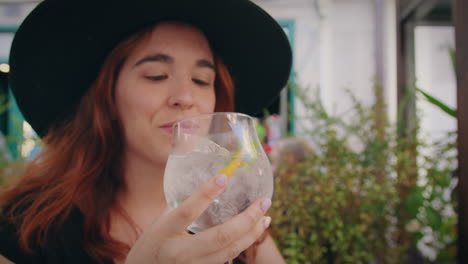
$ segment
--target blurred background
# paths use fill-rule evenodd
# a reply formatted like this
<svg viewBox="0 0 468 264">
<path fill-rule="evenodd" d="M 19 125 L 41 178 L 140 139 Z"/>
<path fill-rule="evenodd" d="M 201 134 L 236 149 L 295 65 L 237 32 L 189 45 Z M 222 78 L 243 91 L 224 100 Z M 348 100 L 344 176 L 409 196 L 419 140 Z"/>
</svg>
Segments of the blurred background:
<svg viewBox="0 0 468 264">
<path fill-rule="evenodd" d="M 290 81 L 274 104 L 257 116 L 259 120 L 258 131 L 275 169 L 275 190 L 272 231 L 283 254 L 289 263 L 456 263 L 457 245 L 457 110 L 456 52 L 454 19 L 455 1 L 449 0 L 252 0 L 276 18 L 288 36 L 295 56 Z M 16 175 L 12 167 L 32 158 L 40 151 L 40 142 L 22 117 L 9 90 L 7 81 L 9 49 L 15 32 L 23 19 L 40 2 L 32 0 L 0 0 L 0 126 L 1 170 L 0 185 Z"/>
</svg>

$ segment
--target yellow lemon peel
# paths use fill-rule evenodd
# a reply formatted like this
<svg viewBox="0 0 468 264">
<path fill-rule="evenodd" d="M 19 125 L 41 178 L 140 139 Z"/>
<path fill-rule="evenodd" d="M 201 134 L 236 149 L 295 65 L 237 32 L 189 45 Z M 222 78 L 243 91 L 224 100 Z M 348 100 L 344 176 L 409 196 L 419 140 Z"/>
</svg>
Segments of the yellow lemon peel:
<svg viewBox="0 0 468 264">
<path fill-rule="evenodd" d="M 239 157 L 240 156 L 237 156 L 226 166 L 219 171 L 219 174 L 223 174 L 227 176 L 228 178 L 231 177 L 234 172 L 241 166 L 242 162 Z"/>
</svg>

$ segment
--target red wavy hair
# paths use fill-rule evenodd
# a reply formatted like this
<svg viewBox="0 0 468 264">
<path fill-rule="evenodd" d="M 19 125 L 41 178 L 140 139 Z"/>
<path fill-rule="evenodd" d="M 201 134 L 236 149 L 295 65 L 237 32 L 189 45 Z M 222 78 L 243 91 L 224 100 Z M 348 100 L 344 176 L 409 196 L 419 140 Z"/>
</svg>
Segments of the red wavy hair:
<svg viewBox="0 0 468 264">
<path fill-rule="evenodd" d="M 116 207 L 116 194 L 123 185 L 124 181 L 119 165 L 123 148 L 123 139 L 122 128 L 114 101 L 114 88 L 119 71 L 127 56 L 141 43 L 148 39 L 154 27 L 150 27 L 134 35 L 114 48 L 105 61 L 97 78 L 82 99 L 73 117 L 62 125 L 51 128 L 43 139 L 44 145 L 41 153 L 27 165 L 18 183 L 0 195 L 0 205 L 8 205 L 4 214 L 17 226 L 20 245 L 26 252 L 31 252 L 37 247 L 47 245 L 47 239 L 61 228 L 72 210 L 78 208 L 84 216 L 83 237 L 83 247 L 92 258 L 99 262 L 112 259 L 124 259 L 131 247 L 110 237 L 110 210 Z M 216 72 L 215 88 L 216 100 L 215 111 L 234 111 L 234 85 L 228 70 L 219 58 L 215 58 Z"/>
</svg>

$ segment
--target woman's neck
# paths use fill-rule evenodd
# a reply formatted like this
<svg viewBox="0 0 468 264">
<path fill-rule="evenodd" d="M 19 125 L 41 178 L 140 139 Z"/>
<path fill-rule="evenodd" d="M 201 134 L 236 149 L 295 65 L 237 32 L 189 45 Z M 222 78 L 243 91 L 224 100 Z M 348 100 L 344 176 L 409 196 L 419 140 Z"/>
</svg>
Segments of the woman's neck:
<svg viewBox="0 0 468 264">
<path fill-rule="evenodd" d="M 163 187 L 163 179 L 165 164 L 159 164 L 133 156 L 128 155 L 124 157 L 123 175 L 125 182 L 124 188 L 120 192 L 117 198 L 119 205 L 132 219 L 140 227 L 144 230 L 148 226 L 161 214 L 166 210 L 166 202 Z"/>
</svg>

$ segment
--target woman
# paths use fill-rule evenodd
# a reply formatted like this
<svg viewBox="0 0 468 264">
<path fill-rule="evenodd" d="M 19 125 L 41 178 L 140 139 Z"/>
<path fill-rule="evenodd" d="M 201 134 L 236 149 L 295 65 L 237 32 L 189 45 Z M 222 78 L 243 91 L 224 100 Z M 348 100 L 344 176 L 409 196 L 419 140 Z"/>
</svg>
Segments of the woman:
<svg viewBox="0 0 468 264">
<path fill-rule="evenodd" d="M 16 263 L 223 263 L 238 256 L 242 252 L 242 259 L 249 263 L 284 263 L 271 238 L 265 232 L 270 222 L 264 215 L 272 202 L 267 199 L 258 200 L 242 213 L 225 223 L 194 235 L 186 234 L 186 227 L 202 213 L 228 183 L 225 175 L 216 175 L 175 210 L 167 210 L 162 186 L 163 172 L 170 148 L 172 123 L 185 117 L 216 111 L 233 111 L 236 98 L 236 111 L 254 113 L 266 105 L 279 91 L 287 80 L 291 63 L 290 47 L 282 30 L 270 16 L 247 0 L 176 0 L 168 1 L 150 0 L 126 1 L 122 0 L 78 1 L 71 6 L 67 1 L 45 0 L 31 13 L 18 30 L 11 49 L 11 86 L 23 115 L 44 141 L 43 151 L 25 170 L 19 183 L 1 195 L 0 253 Z"/>
</svg>

